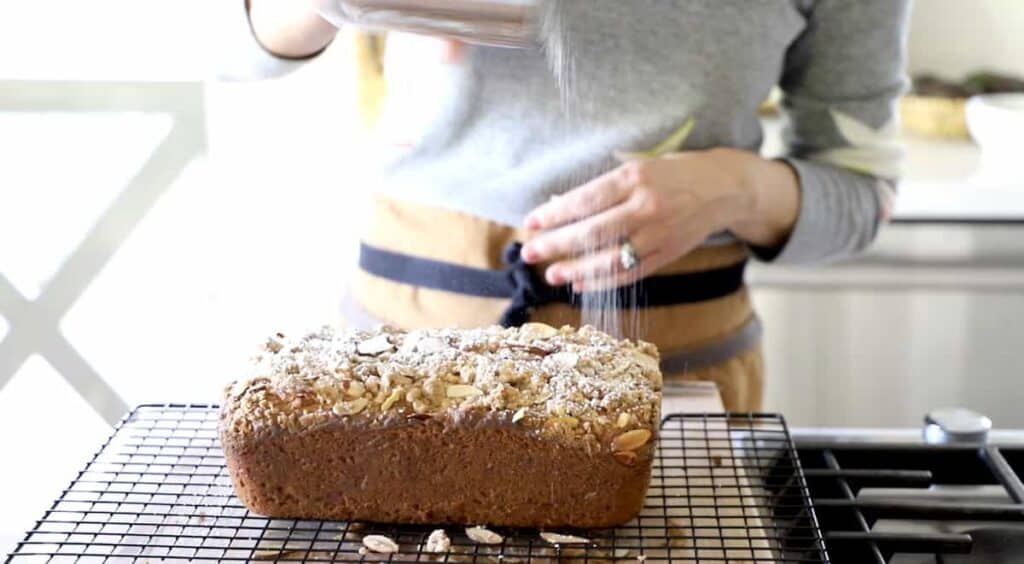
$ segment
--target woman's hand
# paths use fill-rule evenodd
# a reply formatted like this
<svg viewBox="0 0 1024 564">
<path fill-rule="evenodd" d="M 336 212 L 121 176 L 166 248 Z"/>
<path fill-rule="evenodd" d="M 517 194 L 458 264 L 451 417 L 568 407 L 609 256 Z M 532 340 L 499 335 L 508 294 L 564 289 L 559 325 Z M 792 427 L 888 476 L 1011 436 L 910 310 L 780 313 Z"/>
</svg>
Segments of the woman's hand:
<svg viewBox="0 0 1024 564">
<path fill-rule="evenodd" d="M 276 55 L 289 58 L 304 58 L 321 51 L 332 41 L 340 27 L 345 24 L 346 17 L 338 0 L 247 0 L 250 22 L 256 38 L 267 50 Z M 465 51 L 465 44 L 455 39 L 436 38 L 434 42 L 438 51 L 438 57 L 442 62 L 453 63 L 460 61 Z"/>
<path fill-rule="evenodd" d="M 250 23 L 255 37 L 265 49 L 278 56 L 290 58 L 304 58 L 319 52 L 331 42 L 337 33 L 337 27 L 320 15 L 318 9 L 320 4 L 319 0 L 247 0 Z"/>
<path fill-rule="evenodd" d="M 713 234 L 727 229 L 749 243 L 762 246 L 779 245 L 786 239 L 795 221 L 799 205 L 799 187 L 794 171 L 784 163 L 765 160 L 751 152 L 727 148 L 678 153 L 652 159 L 626 162 L 614 170 L 533 210 L 524 221 L 527 231 L 540 232 L 522 248 L 522 258 L 529 263 L 550 263 L 544 274 L 549 285 L 572 284 L 576 292 L 599 290 L 631 283 L 650 274 L 693 250 Z M 627 237 L 640 259 L 631 271 L 620 265 L 620 245 Z"/>
</svg>

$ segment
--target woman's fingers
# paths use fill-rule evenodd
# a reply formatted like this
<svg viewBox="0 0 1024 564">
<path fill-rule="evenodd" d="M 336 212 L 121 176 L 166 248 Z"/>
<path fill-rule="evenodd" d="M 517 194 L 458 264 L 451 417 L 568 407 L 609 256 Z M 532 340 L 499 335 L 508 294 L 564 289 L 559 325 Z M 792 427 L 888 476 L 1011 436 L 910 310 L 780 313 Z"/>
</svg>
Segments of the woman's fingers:
<svg viewBox="0 0 1024 564">
<path fill-rule="evenodd" d="M 579 291 L 594 291 L 631 283 L 653 272 L 696 248 L 712 233 L 733 227 L 741 220 L 746 221 L 753 212 L 753 195 L 743 174 L 732 169 L 733 161 L 722 156 L 735 154 L 716 151 L 701 151 L 624 163 L 614 170 L 531 212 L 525 223 L 526 231 L 540 232 L 523 247 L 523 259 L 530 263 L 551 263 L 544 278 L 553 285 L 570 283 Z M 623 235 L 629 236 L 640 260 L 634 269 L 625 270 L 619 262 L 619 242 Z"/>
<path fill-rule="evenodd" d="M 549 284 L 556 285 L 571 283 L 575 292 L 601 291 L 633 283 L 640 279 L 651 275 L 675 259 L 688 253 L 702 244 L 711 233 L 700 218 L 692 216 L 684 225 L 673 224 L 669 226 L 657 223 L 646 224 L 628 238 L 637 255 L 638 263 L 633 269 L 627 270 L 622 266 L 620 256 L 621 244 L 611 244 L 597 251 L 554 263 L 545 272 L 545 278 Z"/>
<path fill-rule="evenodd" d="M 552 261 L 592 251 L 617 242 L 635 228 L 634 214 L 631 205 L 620 204 L 574 223 L 538 235 L 526 243 L 521 253 L 524 260 L 529 263 Z"/>
<path fill-rule="evenodd" d="M 594 215 L 620 203 L 629 196 L 631 186 L 623 180 L 623 175 L 613 170 L 565 194 L 554 198 L 533 210 L 524 221 L 525 229 L 534 231 L 547 230 L 575 221 L 580 218 Z"/>
<path fill-rule="evenodd" d="M 671 259 L 665 251 L 657 250 L 652 253 L 641 258 L 636 267 L 631 270 L 620 269 L 607 275 L 588 278 L 573 283 L 573 291 L 579 293 L 603 291 L 635 283 L 639 279 L 648 277 L 669 262 Z"/>
<path fill-rule="evenodd" d="M 604 276 L 608 276 L 621 270 L 618 246 L 610 246 L 591 254 L 586 254 L 578 258 L 561 261 L 551 265 L 545 271 L 545 280 L 552 285 L 560 285 L 568 283 L 577 284 L 585 280 Z"/>
<path fill-rule="evenodd" d="M 638 268 L 628 271 L 621 264 L 621 244 L 617 241 L 593 252 L 579 255 L 574 258 L 560 261 L 549 266 L 545 272 L 545 278 L 549 284 L 556 285 L 571 283 L 575 286 L 583 282 L 606 279 L 626 272 L 635 272 Z M 647 227 L 639 230 L 635 235 L 628 238 L 638 257 L 638 266 L 658 249 L 659 228 Z"/>
<path fill-rule="evenodd" d="M 455 64 L 461 62 L 466 51 L 464 42 L 454 39 L 443 39 L 442 58 L 445 63 Z"/>
<path fill-rule="evenodd" d="M 595 216 L 541 235 L 530 241 L 522 250 L 524 260 L 531 263 L 555 261 L 544 272 L 545 281 L 554 286 L 571 283 L 576 291 L 595 291 L 630 283 L 653 272 L 675 258 L 686 254 L 703 243 L 713 231 L 713 210 L 703 214 L 691 213 L 671 221 L 640 222 L 631 205 L 622 204 Z M 628 239 L 638 258 L 637 266 L 627 271 L 621 263 L 621 243 Z"/>
</svg>

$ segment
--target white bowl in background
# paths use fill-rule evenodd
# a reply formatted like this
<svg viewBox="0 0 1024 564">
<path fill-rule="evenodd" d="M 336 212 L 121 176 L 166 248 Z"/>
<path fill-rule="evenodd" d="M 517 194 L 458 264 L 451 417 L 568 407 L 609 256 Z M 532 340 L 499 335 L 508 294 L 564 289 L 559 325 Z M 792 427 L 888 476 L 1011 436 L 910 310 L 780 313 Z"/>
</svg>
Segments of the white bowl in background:
<svg viewBox="0 0 1024 564">
<path fill-rule="evenodd" d="M 968 129 L 972 137 L 982 148 L 985 152 L 1003 155 L 1014 155 L 1019 159 L 1024 156 L 1024 93 L 1003 93 L 999 94 L 987 94 L 971 97 L 966 103 L 966 118 Z"/>
</svg>

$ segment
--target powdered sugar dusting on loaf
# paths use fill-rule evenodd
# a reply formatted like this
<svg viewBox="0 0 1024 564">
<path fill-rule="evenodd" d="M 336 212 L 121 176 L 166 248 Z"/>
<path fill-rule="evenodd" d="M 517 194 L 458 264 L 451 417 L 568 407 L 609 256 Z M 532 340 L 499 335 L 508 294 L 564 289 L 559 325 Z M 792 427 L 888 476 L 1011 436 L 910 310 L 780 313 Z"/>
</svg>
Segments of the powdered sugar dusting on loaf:
<svg viewBox="0 0 1024 564">
<path fill-rule="evenodd" d="M 297 430 L 323 424 L 339 418 L 390 421 L 400 418 L 460 417 L 476 411 L 494 414 L 497 419 L 539 430 L 543 433 L 585 437 L 599 444 L 630 428 L 657 428 L 661 381 L 655 347 L 647 343 L 618 340 L 591 327 L 558 329 L 533 322 L 520 328 L 434 329 L 407 332 L 386 327 L 375 331 L 336 331 L 329 326 L 296 338 L 273 335 L 253 360 L 249 375 L 226 389 L 225 424 L 238 434 L 248 435 L 278 428 Z"/>
</svg>

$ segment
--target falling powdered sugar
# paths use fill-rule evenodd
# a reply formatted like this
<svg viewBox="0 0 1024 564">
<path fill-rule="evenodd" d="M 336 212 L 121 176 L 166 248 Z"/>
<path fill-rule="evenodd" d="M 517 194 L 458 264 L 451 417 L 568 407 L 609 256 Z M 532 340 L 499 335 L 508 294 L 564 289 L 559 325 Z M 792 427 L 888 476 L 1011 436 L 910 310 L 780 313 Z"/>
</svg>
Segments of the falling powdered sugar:
<svg viewBox="0 0 1024 564">
<path fill-rule="evenodd" d="M 646 331 L 645 323 L 641 319 L 640 309 L 642 296 L 639 291 L 639 284 L 634 282 L 618 287 L 612 285 L 621 270 L 610 263 L 600 265 L 583 278 L 583 288 L 592 290 L 579 293 L 579 304 L 581 312 L 581 325 L 589 325 L 618 338 L 642 339 Z M 613 260 L 618 261 L 618 244 L 604 245 L 597 239 L 591 239 L 586 242 L 580 258 L 586 259 L 609 253 L 614 255 Z M 626 236 L 623 232 L 612 238 L 617 241 L 625 241 Z"/>
<path fill-rule="evenodd" d="M 572 126 L 581 123 L 586 112 L 583 104 L 593 94 L 579 75 L 580 70 L 577 65 L 578 38 L 571 27 L 573 11 L 591 9 L 579 0 L 549 0 L 541 2 L 538 19 L 541 46 L 557 85 L 562 107 Z M 619 270 L 612 264 L 608 264 L 590 272 L 582 281 L 584 288 L 599 288 L 575 295 L 581 314 L 580 326 L 591 325 L 599 330 L 619 338 L 641 339 L 646 337 L 646 328 L 639 311 L 641 296 L 636 283 L 617 288 L 610 287 Z M 573 189 L 608 171 L 609 162 L 599 161 L 590 163 L 580 163 L 562 182 L 566 189 Z M 586 240 L 582 251 L 573 258 L 586 260 L 607 252 L 617 253 L 618 245 L 627 238 L 628 233 L 619 233 L 610 244 L 608 238 Z M 618 48 L 629 48 L 628 44 Z"/>
<path fill-rule="evenodd" d="M 540 10 L 538 27 L 541 39 L 541 46 L 557 84 L 561 98 L 563 109 L 571 110 L 575 96 L 576 60 L 573 43 L 568 26 L 567 9 L 569 0 L 548 0 L 543 2 Z"/>
</svg>

